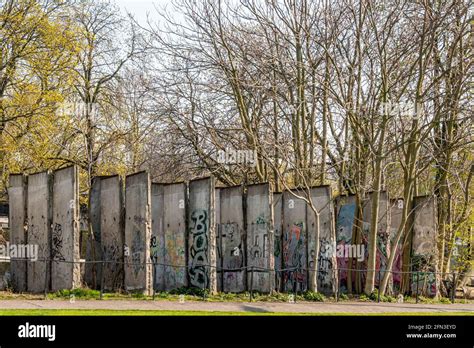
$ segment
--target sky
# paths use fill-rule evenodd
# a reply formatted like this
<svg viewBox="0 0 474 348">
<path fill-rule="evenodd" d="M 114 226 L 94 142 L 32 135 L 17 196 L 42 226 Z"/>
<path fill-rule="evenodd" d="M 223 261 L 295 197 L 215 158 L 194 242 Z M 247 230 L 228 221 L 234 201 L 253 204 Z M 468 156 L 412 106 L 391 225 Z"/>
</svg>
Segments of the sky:
<svg viewBox="0 0 474 348">
<path fill-rule="evenodd" d="M 161 9 L 165 8 L 169 11 L 172 7 L 172 0 L 113 0 L 122 10 L 124 13 L 128 11 L 133 15 L 135 19 L 140 25 L 145 26 L 147 22 L 147 13 L 151 19 L 158 17 L 156 8 L 160 10 Z"/>
</svg>

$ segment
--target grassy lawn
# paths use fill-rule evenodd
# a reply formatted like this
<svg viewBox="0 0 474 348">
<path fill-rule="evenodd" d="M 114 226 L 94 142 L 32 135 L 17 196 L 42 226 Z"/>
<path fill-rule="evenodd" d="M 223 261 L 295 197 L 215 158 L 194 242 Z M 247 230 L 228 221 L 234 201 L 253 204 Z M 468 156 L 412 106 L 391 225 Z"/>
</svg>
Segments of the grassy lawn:
<svg viewBox="0 0 474 348">
<path fill-rule="evenodd" d="M 434 313 L 416 312 L 394 313 L 303 313 L 271 312 L 235 312 L 213 311 L 201 311 L 145 310 L 122 310 L 68 309 L 4 309 L 0 311 L 0 316 L 350 316 L 354 315 L 361 316 L 402 316 L 406 315 L 411 316 L 431 316 L 448 315 L 457 316 L 474 315 L 472 312 L 452 312 Z"/>
</svg>

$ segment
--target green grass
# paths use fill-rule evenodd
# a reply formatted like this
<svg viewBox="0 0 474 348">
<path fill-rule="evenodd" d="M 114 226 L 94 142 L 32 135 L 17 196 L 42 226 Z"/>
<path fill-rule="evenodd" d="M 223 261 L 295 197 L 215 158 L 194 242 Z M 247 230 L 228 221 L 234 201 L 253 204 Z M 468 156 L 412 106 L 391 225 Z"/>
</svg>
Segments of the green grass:
<svg viewBox="0 0 474 348">
<path fill-rule="evenodd" d="M 167 292 L 163 291 L 155 293 L 155 300 L 179 301 L 183 295 L 185 301 L 227 302 L 248 302 L 250 298 L 250 292 L 236 293 L 224 293 L 222 292 L 212 295 L 206 290 L 191 288 L 182 288 Z M 72 298 L 76 300 L 100 300 L 100 291 L 82 288 L 70 290 L 62 290 L 52 293 L 47 293 L 46 298 L 50 300 L 68 300 Z M 103 293 L 103 300 L 152 300 L 153 296 L 148 296 L 141 293 Z M 252 295 L 252 300 L 256 302 L 288 302 L 289 294 L 283 293 L 266 294 L 255 291 Z M 27 300 L 44 299 L 44 294 L 15 294 L 11 292 L 0 292 L 0 300 L 15 299 L 19 300 L 23 299 Z M 323 294 L 308 291 L 295 297 L 297 301 L 321 302 L 326 300 Z"/>
<path fill-rule="evenodd" d="M 208 292 L 201 289 L 189 288 L 183 288 L 165 292 L 156 292 L 154 300 L 179 301 L 182 295 L 186 301 L 227 302 L 249 302 L 250 298 L 250 292 L 236 293 L 219 293 L 211 295 Z M 100 300 L 100 291 L 82 288 L 72 290 L 63 290 L 47 294 L 46 298 L 50 300 L 68 300 L 72 298 L 76 300 Z M 103 293 L 103 300 L 152 300 L 153 296 L 147 296 L 142 293 L 128 293 L 122 292 L 106 293 Z M 255 302 L 268 302 L 279 303 L 288 302 L 290 294 L 282 293 L 265 294 L 254 291 L 252 299 Z M 320 293 L 309 291 L 296 296 L 296 302 L 325 302 L 332 303 L 336 302 L 335 297 L 326 297 Z M 7 291 L 0 291 L 0 300 L 40 300 L 44 299 L 44 294 L 18 294 Z M 376 291 L 369 296 L 362 295 L 352 295 L 340 294 L 339 302 L 358 302 L 377 303 L 378 295 Z M 432 299 L 419 296 L 419 304 L 445 304 L 448 306 L 451 302 L 448 298 Z M 380 302 L 396 302 L 396 298 L 389 296 L 380 296 Z M 415 303 L 416 301 L 414 297 L 404 296 L 404 303 Z M 474 303 L 474 300 L 456 299 L 455 303 Z"/>
<path fill-rule="evenodd" d="M 337 313 L 333 312 L 327 313 L 298 313 L 276 312 L 234 312 L 230 311 L 226 312 L 222 311 L 183 311 L 179 310 L 175 311 L 169 310 L 122 310 L 68 309 L 4 309 L 0 311 L 0 316 L 351 316 L 355 315 L 360 316 L 435 316 L 443 315 L 458 316 L 474 315 L 472 312 L 459 312 L 427 313 L 423 312 L 371 313 Z"/>
</svg>

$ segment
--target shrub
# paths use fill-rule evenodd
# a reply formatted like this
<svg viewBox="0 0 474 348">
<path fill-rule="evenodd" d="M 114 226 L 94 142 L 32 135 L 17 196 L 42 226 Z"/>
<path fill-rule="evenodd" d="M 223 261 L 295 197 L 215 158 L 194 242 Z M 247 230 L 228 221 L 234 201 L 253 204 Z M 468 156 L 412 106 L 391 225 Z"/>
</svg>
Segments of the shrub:
<svg viewBox="0 0 474 348">
<path fill-rule="evenodd" d="M 346 295 L 348 294 L 342 293 L 339 295 L 339 299 L 342 300 L 347 300 L 350 298 Z"/>
<path fill-rule="evenodd" d="M 169 298 L 169 294 L 170 295 L 168 292 L 160 291 L 162 292 L 155 293 L 155 297 L 156 296 L 160 298 Z"/>
<path fill-rule="evenodd" d="M 370 295 L 369 294 L 369 299 L 373 301 L 377 301 L 378 299 L 378 289 L 374 289 Z"/>
<path fill-rule="evenodd" d="M 308 291 L 303 294 L 303 298 L 308 301 L 324 302 L 326 298 L 325 297 L 323 294 L 317 292 L 309 291 Z"/>
<path fill-rule="evenodd" d="M 396 300 L 394 297 L 387 295 L 380 295 L 380 298 L 379 297 L 379 290 L 375 288 L 368 298 L 373 301 L 379 301 L 379 298 L 380 300 L 380 302 L 396 302 Z"/>
<path fill-rule="evenodd" d="M 51 297 L 69 298 L 73 296 L 77 298 L 98 298 L 100 295 L 100 291 L 86 288 L 77 288 L 72 290 L 66 289 L 60 290 L 51 295 L 53 296 Z"/>
<path fill-rule="evenodd" d="M 183 295 L 196 296 L 203 297 L 208 295 L 209 294 L 209 290 L 208 289 L 204 289 L 193 287 L 188 288 L 186 287 L 183 287 L 169 291 L 169 294 L 176 295 Z"/>
<path fill-rule="evenodd" d="M 132 292 L 131 294 L 132 298 L 141 299 L 146 298 L 146 296 L 141 292 Z"/>
</svg>

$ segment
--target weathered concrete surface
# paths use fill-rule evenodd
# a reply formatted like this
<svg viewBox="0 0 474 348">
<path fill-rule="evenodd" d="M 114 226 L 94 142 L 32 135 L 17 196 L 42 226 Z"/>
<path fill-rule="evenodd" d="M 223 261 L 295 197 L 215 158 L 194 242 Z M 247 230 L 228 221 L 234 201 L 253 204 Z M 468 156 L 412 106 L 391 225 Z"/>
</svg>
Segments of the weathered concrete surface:
<svg viewBox="0 0 474 348">
<path fill-rule="evenodd" d="M 380 192 L 378 212 L 378 221 L 376 243 L 376 268 L 377 272 L 375 276 L 375 285 L 378 286 L 379 282 L 379 270 L 381 280 L 386 269 L 389 254 L 390 242 L 389 235 L 390 231 L 389 222 L 389 200 L 386 191 Z M 363 207 L 363 243 L 365 246 L 365 259 L 363 263 L 363 269 L 367 269 L 367 265 L 369 253 L 369 247 L 370 229 L 372 213 L 373 193 L 371 193 L 364 202 Z M 364 287 L 367 274 L 365 270 L 364 272 L 361 272 L 362 278 L 362 287 Z"/>
<path fill-rule="evenodd" d="M 171 290 L 187 286 L 186 257 L 186 185 L 183 183 L 165 185 L 163 189 L 164 202 L 163 232 L 164 230 L 164 248 L 165 252 L 164 257 L 164 278 L 165 290 Z"/>
<path fill-rule="evenodd" d="M 227 292 L 242 292 L 246 290 L 246 274 L 245 269 L 237 270 L 245 267 L 245 255 L 244 242 L 245 238 L 244 223 L 243 198 L 243 187 L 238 186 L 236 187 L 224 188 L 220 189 L 220 221 L 218 238 L 217 242 L 218 254 L 218 261 L 221 268 L 220 276 L 221 276 L 222 291 Z"/>
<path fill-rule="evenodd" d="M 404 202 L 403 199 L 390 199 L 390 246 L 392 247 L 394 240 L 395 239 L 402 220 L 402 214 Z M 393 265 L 390 279 L 389 290 L 390 291 L 396 294 L 400 293 L 402 278 L 402 273 L 398 273 L 402 271 L 402 246 L 403 238 L 397 247 L 395 260 Z"/>
<path fill-rule="evenodd" d="M 420 197 L 415 197 L 414 227 L 413 241 L 412 246 L 414 255 L 428 255 L 437 256 L 436 240 L 437 228 L 436 210 L 435 197 L 422 196 Z"/>
<path fill-rule="evenodd" d="M 87 233 L 86 248 L 86 254 L 85 259 L 89 262 L 84 265 L 84 281 L 87 286 L 92 289 L 100 289 L 101 273 L 101 267 L 98 262 L 102 260 L 101 233 L 100 229 L 101 219 L 101 185 L 102 177 L 96 177 L 92 179 L 92 185 L 90 193 L 90 214 L 88 213 L 92 230 L 91 234 Z"/>
<path fill-rule="evenodd" d="M 274 222 L 274 256 L 275 278 L 275 290 L 280 291 L 282 288 L 282 274 L 281 272 L 283 259 L 282 254 L 283 247 L 282 246 L 282 210 L 283 206 L 282 203 L 283 197 L 282 193 L 273 193 L 273 200 Z"/>
<path fill-rule="evenodd" d="M 354 195 L 348 196 L 339 196 L 336 200 L 337 215 L 336 226 L 336 232 L 337 246 L 340 248 L 346 248 L 352 246 L 352 230 L 356 212 L 356 204 Z M 344 257 L 339 257 L 337 258 L 339 273 L 339 288 L 342 293 L 348 292 L 349 285 L 353 284 L 353 278 L 348 284 L 349 268 L 350 268 L 349 259 L 344 253 Z"/>
<path fill-rule="evenodd" d="M 7 261 L 0 258 L 0 290 L 2 290 L 2 291 L 7 289 L 11 283 L 11 279 L 10 264 L 9 260 Z"/>
<path fill-rule="evenodd" d="M 151 293 L 152 285 L 152 264 L 150 260 L 151 220 L 151 185 L 148 173 L 144 172 L 140 172 L 126 177 L 125 206 L 125 252 L 125 258 L 124 282 L 125 290 L 130 291 L 137 291 L 145 293 Z"/>
<path fill-rule="evenodd" d="M 123 252 L 124 239 L 123 220 L 123 188 L 121 178 L 117 175 L 114 176 L 101 178 L 100 193 L 100 234 L 101 252 L 104 263 L 102 267 L 103 271 L 103 279 L 100 280 L 104 290 L 117 290 L 123 288 L 124 275 Z"/>
<path fill-rule="evenodd" d="M 217 276 L 216 269 L 217 263 L 215 212 L 215 179 L 212 177 L 191 181 L 189 184 L 189 199 L 188 226 L 189 230 L 188 235 L 188 271 L 190 286 L 206 289 L 208 289 L 213 293 L 217 291 Z"/>
<path fill-rule="evenodd" d="M 152 225 L 150 247 L 150 258 L 153 263 L 152 267 L 153 289 L 157 291 L 164 291 L 165 289 L 164 273 L 165 257 L 165 243 L 163 223 L 164 211 L 164 195 L 163 197 L 164 184 L 152 183 L 151 188 L 151 209 Z"/>
<path fill-rule="evenodd" d="M 51 271 L 52 276 L 51 283 L 51 290 L 56 291 L 64 289 L 71 289 L 80 286 L 79 241 L 79 193 L 78 170 L 75 166 L 65 168 L 53 171 L 53 210 L 51 244 L 51 260 L 52 258 Z"/>
<path fill-rule="evenodd" d="M 216 283 L 217 291 L 222 291 L 222 274 L 221 270 L 222 268 L 222 264 L 220 256 L 220 230 L 221 226 L 220 219 L 220 192 L 221 188 L 215 188 L 215 215 L 216 237 Z"/>
<path fill-rule="evenodd" d="M 105 301 L 89 300 L 77 300 L 73 303 L 62 300 L 47 301 L 41 300 L 1 300 L 0 308 L 5 309 L 84 309 L 137 310 L 192 311 L 240 312 L 259 313 L 285 312 L 290 313 L 358 313 L 362 314 L 391 313 L 411 313 L 415 312 L 436 313 L 463 312 L 474 313 L 474 304 L 425 304 L 391 303 L 343 302 L 316 302 L 277 303 L 265 302 L 218 302 L 188 301 L 181 303 L 176 301 L 110 300 Z"/>
<path fill-rule="evenodd" d="M 318 188 L 311 188 L 310 193 L 311 197 L 311 201 L 317 213 L 312 210 L 311 203 L 307 203 L 306 212 L 307 239 L 306 243 L 307 253 L 307 278 L 308 290 L 322 292 L 319 288 L 319 283 L 323 283 L 324 286 L 331 286 L 334 281 L 331 279 L 332 267 L 332 259 L 327 257 L 326 253 L 332 246 L 329 239 L 321 237 L 323 233 L 322 230 L 325 226 L 323 220 L 328 221 L 321 216 L 325 207 L 323 203 L 326 199 L 322 195 L 326 192 L 322 186 L 322 190 Z"/>
<path fill-rule="evenodd" d="M 27 198 L 28 233 L 27 238 L 28 244 L 34 245 L 38 245 L 38 261 L 34 262 L 28 262 L 27 271 L 27 290 L 34 293 L 43 292 L 45 288 L 49 289 L 50 281 L 50 262 L 45 260 L 49 260 L 51 255 L 50 248 L 50 229 L 52 217 L 51 214 L 51 204 L 52 196 L 50 179 L 50 175 L 46 172 L 29 175 L 28 179 Z"/>
<path fill-rule="evenodd" d="M 217 228 L 221 222 L 220 219 L 220 204 L 221 206 L 220 199 L 220 192 L 221 188 L 215 188 L 215 221 Z M 216 232 L 216 237 L 217 235 L 217 230 Z"/>
<path fill-rule="evenodd" d="M 435 196 L 422 196 L 414 198 L 414 206 L 415 208 L 414 215 L 412 247 L 412 263 L 413 271 L 422 273 L 412 275 L 412 285 L 411 289 L 412 293 L 418 292 L 426 296 L 436 296 L 439 290 L 440 277 L 434 272 L 437 272 L 438 254 L 437 243 L 436 245 L 438 227 L 437 226 L 437 205 Z"/>
<path fill-rule="evenodd" d="M 307 235 L 306 212 L 307 206 L 306 202 L 302 199 L 295 197 L 291 192 L 285 191 L 283 195 L 283 266 L 286 270 L 283 274 L 283 290 L 288 292 L 292 291 L 296 288 L 297 291 L 306 291 L 308 282 L 307 261 Z M 299 196 L 304 196 L 304 192 L 293 191 Z"/>
<path fill-rule="evenodd" d="M 14 174 L 9 176 L 8 198 L 9 196 L 9 218 L 10 244 L 23 245 L 27 243 L 27 238 L 25 229 L 26 217 L 26 196 L 27 192 L 26 183 L 26 178 L 20 174 Z M 11 281 L 13 290 L 16 292 L 23 292 L 27 290 L 27 261 L 21 259 L 21 255 L 17 255 L 17 258 L 11 257 L 10 262 Z"/>
<path fill-rule="evenodd" d="M 248 267 L 247 278 L 248 289 L 252 289 L 262 292 L 271 292 L 274 288 L 274 273 L 268 270 L 274 270 L 274 256 L 273 225 L 273 211 L 272 194 L 268 184 L 248 185 L 246 199 L 247 246 L 247 263 Z"/>
<path fill-rule="evenodd" d="M 334 221 L 334 207 L 332 197 L 331 186 L 322 186 L 320 187 L 315 187 L 311 189 L 311 197 L 314 205 L 319 214 L 319 231 L 317 230 L 318 224 L 316 215 L 308 206 L 307 211 L 308 241 L 308 248 L 309 290 L 316 291 L 329 295 L 335 294 L 338 284 L 337 274 L 336 239 Z"/>
<path fill-rule="evenodd" d="M 186 186 L 183 182 L 174 184 L 152 184 L 152 234 L 150 246 L 150 252 L 151 258 L 154 264 L 154 286 L 155 290 L 170 290 L 182 287 L 187 286 L 186 264 Z"/>
</svg>

